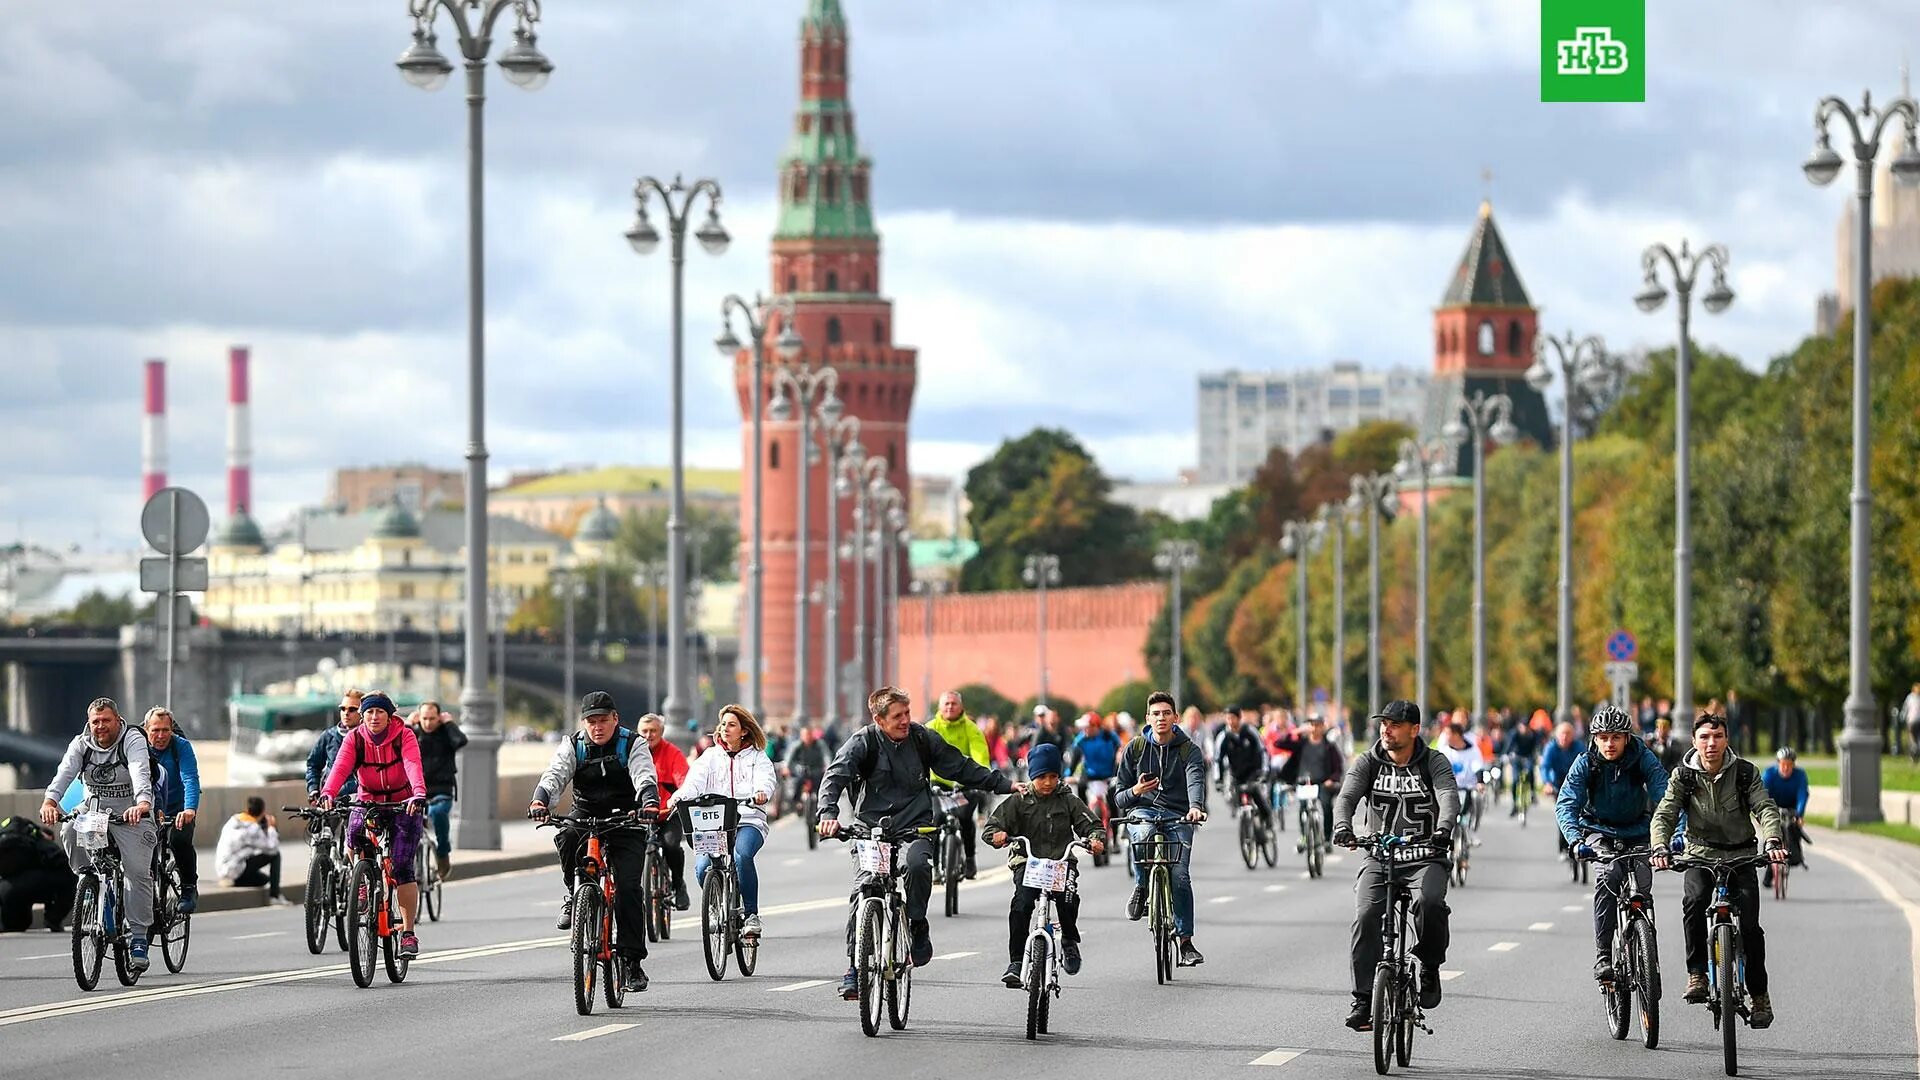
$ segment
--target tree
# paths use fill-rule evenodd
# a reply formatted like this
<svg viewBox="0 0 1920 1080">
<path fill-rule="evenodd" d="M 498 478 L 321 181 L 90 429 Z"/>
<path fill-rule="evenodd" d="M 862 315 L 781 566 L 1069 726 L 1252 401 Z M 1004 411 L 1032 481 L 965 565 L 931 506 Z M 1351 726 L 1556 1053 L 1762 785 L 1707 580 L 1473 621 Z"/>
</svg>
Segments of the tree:
<svg viewBox="0 0 1920 1080">
<path fill-rule="evenodd" d="M 1056 693 L 1050 693 L 1047 697 L 1045 704 L 1060 716 L 1064 730 L 1071 736 L 1074 721 L 1085 711 L 1070 700 Z M 1042 703 L 1037 694 L 1028 698 L 1019 705 L 1014 714 L 1019 725 L 1029 727 L 1032 723 L 1036 708 Z"/>
<path fill-rule="evenodd" d="M 1135 679 L 1123 683 L 1106 692 L 1099 700 L 1094 709 L 1107 718 L 1121 712 L 1126 712 L 1137 717 L 1144 717 L 1146 696 L 1160 688 L 1149 680 Z"/>
<path fill-rule="evenodd" d="M 1041 429 L 1003 444 L 993 457 L 969 473 L 970 522 L 981 551 L 962 570 L 962 589 L 972 591 L 1024 588 L 1021 574 L 1028 555 L 1045 551 L 1059 556 L 1062 585 L 1101 585 L 1137 579 L 1151 575 L 1150 529 L 1134 509 L 1111 500 L 1111 482 L 1078 444 L 1062 432 Z"/>
<path fill-rule="evenodd" d="M 685 534 L 690 573 L 696 565 L 703 580 L 730 581 L 736 579 L 738 570 L 736 563 L 740 540 L 739 524 L 722 510 L 695 504 L 688 506 Z M 623 516 L 615 547 L 621 558 L 634 563 L 664 562 L 667 556 L 667 527 L 668 511 L 664 508 L 652 508 L 644 511 L 629 511 Z"/>
<path fill-rule="evenodd" d="M 613 640 L 643 638 L 648 632 L 649 621 L 648 606 L 654 601 L 651 591 L 638 588 L 633 584 L 629 568 L 619 564 L 608 564 L 607 571 L 608 637 Z M 550 583 L 524 599 L 507 622 L 509 632 L 541 632 L 558 641 L 563 639 L 565 630 L 565 597 Z M 575 632 L 577 643 L 591 642 L 595 634 L 598 612 L 599 565 L 592 564 L 577 568 L 576 577 L 581 586 L 575 602 Z M 661 624 L 665 625 L 665 595 L 661 599 Z"/>
<path fill-rule="evenodd" d="M 130 594 L 125 592 L 111 596 L 99 589 L 93 589 L 79 598 L 71 609 L 51 616 L 45 621 L 50 624 L 94 628 L 116 628 L 131 624 L 136 620 L 136 607 Z"/>
<path fill-rule="evenodd" d="M 1027 721 L 1017 714 L 1014 702 L 991 687 L 978 683 L 969 683 L 956 688 L 961 697 L 966 713 L 978 722 L 987 718 L 995 718 L 1011 728 L 1017 728 Z M 929 708 L 935 703 L 928 703 Z M 1029 709 L 1027 716 L 1032 715 Z"/>
</svg>

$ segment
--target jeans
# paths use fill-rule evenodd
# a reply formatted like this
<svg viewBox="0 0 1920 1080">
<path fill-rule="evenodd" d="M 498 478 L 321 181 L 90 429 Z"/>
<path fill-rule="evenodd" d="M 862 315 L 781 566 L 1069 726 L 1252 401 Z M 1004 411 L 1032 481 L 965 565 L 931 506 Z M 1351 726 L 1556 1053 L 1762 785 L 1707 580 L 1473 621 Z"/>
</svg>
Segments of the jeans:
<svg viewBox="0 0 1920 1080">
<path fill-rule="evenodd" d="M 736 832 L 732 855 L 744 912 L 748 917 L 758 913 L 758 883 L 754 857 L 764 845 L 767 836 L 759 829 L 743 825 Z M 699 855 L 696 859 L 695 873 L 697 882 L 704 884 L 706 873 L 713 860 L 708 855 Z"/>
<path fill-rule="evenodd" d="M 279 897 L 281 893 L 280 882 L 282 861 L 280 852 L 275 851 L 248 856 L 240 874 L 235 877 L 233 884 L 240 887 L 256 887 L 266 884 L 269 897 Z"/>
<path fill-rule="evenodd" d="M 1357 1000 L 1369 997 L 1376 968 L 1382 957 L 1382 921 L 1389 914 L 1389 874 L 1399 880 L 1410 881 L 1413 898 L 1410 915 L 1416 940 L 1409 952 L 1423 964 L 1436 969 L 1445 959 L 1449 941 L 1449 907 L 1446 902 L 1451 867 L 1444 860 L 1387 865 L 1369 857 L 1363 864 L 1356 881 L 1356 913 L 1351 942 L 1353 992 Z"/>
<path fill-rule="evenodd" d="M 76 884 L 75 876 L 63 869 L 48 867 L 44 868 L 30 868 L 12 877 L 0 879 L 0 931 L 26 931 L 32 924 L 32 906 L 37 903 L 43 906 L 46 925 L 50 927 L 64 920 L 72 905 Z"/>
<path fill-rule="evenodd" d="M 427 813 L 434 832 L 435 850 L 438 856 L 445 858 L 450 856 L 451 849 L 450 836 L 450 815 L 454 798 L 450 795 L 438 795 L 430 798 L 427 807 Z"/>
<path fill-rule="evenodd" d="M 1759 894 L 1756 871 L 1751 867 L 1733 872 L 1729 880 L 1729 891 L 1738 924 L 1741 950 L 1745 960 L 1745 980 L 1748 991 L 1754 995 L 1767 994 L 1769 983 L 1766 962 L 1765 935 L 1758 918 Z M 1684 875 L 1682 910 L 1687 970 L 1689 974 L 1705 974 L 1709 962 L 1706 911 L 1715 891 L 1712 874 L 1703 869 L 1689 869 Z"/>
<path fill-rule="evenodd" d="M 931 893 L 933 845 L 930 837 L 922 836 L 898 851 L 896 857 L 904 871 L 906 912 L 909 922 L 925 922 Z M 858 910 L 856 906 L 849 913 L 846 936 L 848 955 L 852 960 L 855 932 L 855 918 Z M 870 875 L 859 873 L 855 885 L 864 884 Z M 856 901 L 859 897 L 857 889 L 849 901 Z"/>
<path fill-rule="evenodd" d="M 1148 839 L 1157 834 L 1167 836 L 1179 850 L 1179 858 L 1170 866 L 1176 936 L 1189 939 L 1194 933 L 1194 903 L 1191 885 L 1190 865 L 1194 828 L 1178 815 L 1150 810 L 1138 810 L 1139 816 L 1150 816 L 1167 823 L 1163 825 L 1134 824 L 1128 826 L 1130 839 L 1135 851 L 1136 864 L 1134 868 L 1136 885 L 1143 889 L 1147 887 L 1149 867 L 1137 864 L 1137 859 L 1145 852 Z"/>
<path fill-rule="evenodd" d="M 1597 957 L 1610 957 L 1618 914 L 1617 894 L 1625 887 L 1628 871 L 1632 871 L 1634 892 L 1650 893 L 1652 885 L 1652 868 L 1646 857 L 1613 860 L 1596 874 L 1593 901 L 1593 919 Z"/>
</svg>

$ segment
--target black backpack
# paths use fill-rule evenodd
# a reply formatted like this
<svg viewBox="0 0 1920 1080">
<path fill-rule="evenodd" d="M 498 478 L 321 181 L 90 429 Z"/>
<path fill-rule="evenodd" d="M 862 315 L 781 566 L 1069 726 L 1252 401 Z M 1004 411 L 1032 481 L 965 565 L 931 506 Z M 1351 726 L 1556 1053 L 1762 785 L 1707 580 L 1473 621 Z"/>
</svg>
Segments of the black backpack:
<svg viewBox="0 0 1920 1080">
<path fill-rule="evenodd" d="M 0 820 L 0 876 L 12 876 L 38 864 L 42 838 L 37 821 L 25 815 L 14 815 Z"/>
<path fill-rule="evenodd" d="M 930 774 L 929 762 L 932 752 L 927 741 L 930 734 L 922 724 L 914 723 L 909 726 L 909 739 L 913 742 L 919 757 L 920 778 L 922 785 L 930 783 Z M 885 737 L 869 724 L 864 753 L 861 762 L 862 774 L 870 774 L 878 761 L 880 749 L 877 739 Z"/>
</svg>

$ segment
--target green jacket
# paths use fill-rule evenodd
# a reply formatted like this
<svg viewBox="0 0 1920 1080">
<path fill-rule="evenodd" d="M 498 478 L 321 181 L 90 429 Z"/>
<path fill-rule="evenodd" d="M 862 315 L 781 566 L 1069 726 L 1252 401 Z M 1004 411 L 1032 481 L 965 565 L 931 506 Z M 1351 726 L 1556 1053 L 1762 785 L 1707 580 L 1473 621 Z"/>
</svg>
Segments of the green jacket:
<svg viewBox="0 0 1920 1080">
<path fill-rule="evenodd" d="M 1729 749 L 1719 774 L 1710 776 L 1702 770 L 1697 749 L 1689 752 L 1670 777 L 1666 792 L 1652 815 L 1650 844 L 1656 851 L 1667 848 L 1682 813 L 1686 814 L 1685 855 L 1693 859 L 1722 860 L 1755 854 L 1757 839 L 1785 842 L 1780 810 L 1764 787 L 1759 768 L 1753 768 L 1744 796 L 1737 786 L 1740 758 Z M 1753 820 L 1757 818 L 1760 826 L 1757 835 Z"/>
<path fill-rule="evenodd" d="M 1035 857 L 1057 859 L 1064 857 L 1070 842 L 1077 837 L 1087 838 L 1102 835 L 1100 823 L 1088 806 L 1064 783 L 1050 796 L 1041 796 L 1031 791 L 1024 795 L 1014 795 L 1002 800 L 990 816 L 987 829 L 1027 838 L 1031 852 Z M 1024 857 L 1010 850 L 1008 864 L 1013 869 L 1016 883 L 1024 871 Z"/>
<path fill-rule="evenodd" d="M 925 725 L 928 730 L 938 735 L 953 747 L 983 767 L 990 767 L 989 751 L 983 733 L 965 712 L 953 721 L 947 721 L 936 715 L 928 720 Z M 954 786 L 953 782 L 936 774 L 930 774 L 930 779 L 935 783 L 947 787 Z"/>
</svg>

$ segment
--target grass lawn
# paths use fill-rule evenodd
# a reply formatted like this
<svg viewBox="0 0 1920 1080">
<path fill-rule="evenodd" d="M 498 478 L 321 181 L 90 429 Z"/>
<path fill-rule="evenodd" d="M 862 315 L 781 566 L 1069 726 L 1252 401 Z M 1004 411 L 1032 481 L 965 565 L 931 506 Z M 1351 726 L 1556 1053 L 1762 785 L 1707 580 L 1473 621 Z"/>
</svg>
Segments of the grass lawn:
<svg viewBox="0 0 1920 1080">
<path fill-rule="evenodd" d="M 1883 756 L 1881 760 L 1882 790 L 1920 791 L 1920 770 L 1906 757 Z M 1838 766 L 1834 759 L 1821 759 L 1801 758 L 1797 765 L 1806 772 L 1810 785 L 1820 787 L 1838 787 Z M 1771 760 L 1760 764 L 1771 764 Z"/>
<path fill-rule="evenodd" d="M 1901 823 L 1882 822 L 1852 826 L 1845 831 L 1866 833 L 1912 844 L 1920 844 L 1920 827 Z M 1805 818 L 1806 822 L 1828 828 L 1834 828 L 1834 818 L 1829 815 L 1806 814 Z"/>
</svg>

